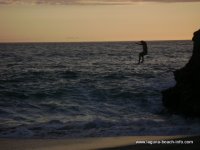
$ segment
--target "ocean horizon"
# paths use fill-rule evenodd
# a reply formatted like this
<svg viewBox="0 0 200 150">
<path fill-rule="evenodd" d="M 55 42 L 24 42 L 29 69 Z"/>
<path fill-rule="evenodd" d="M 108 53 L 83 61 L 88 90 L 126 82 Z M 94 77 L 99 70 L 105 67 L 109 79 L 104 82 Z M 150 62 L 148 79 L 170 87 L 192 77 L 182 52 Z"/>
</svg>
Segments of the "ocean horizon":
<svg viewBox="0 0 200 150">
<path fill-rule="evenodd" d="M 102 41 L 104 40 L 101 41 L 13 41 L 1 42 L 0 40 L 0 44 L 34 44 L 47 43 L 45 44 L 50 43 L 67 43 L 65 44 L 70 43 L 78 43 L 76 44 L 81 43 L 119 43 L 124 42 L 122 43 L 126 42 L 124 43 L 129 42 L 127 43 L 132 42 L 137 42 L 142 40 L 118 40 L 120 41 L 114 40 L 113 41 L 111 40 Z M 158 40 L 146 40 L 144 41 L 151 42 L 162 42 L 177 41 L 191 41 L 191 39 L 170 39 L 172 40 L 164 39 L 160 40 L 156 39 Z"/>
</svg>

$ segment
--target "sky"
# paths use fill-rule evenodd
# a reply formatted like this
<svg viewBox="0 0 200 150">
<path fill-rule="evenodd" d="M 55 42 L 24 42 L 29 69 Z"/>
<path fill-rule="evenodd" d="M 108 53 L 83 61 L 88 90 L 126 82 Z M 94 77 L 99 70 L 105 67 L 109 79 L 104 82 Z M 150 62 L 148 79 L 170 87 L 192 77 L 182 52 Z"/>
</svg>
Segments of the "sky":
<svg viewBox="0 0 200 150">
<path fill-rule="evenodd" d="M 100 41 L 126 41 L 149 40 L 187 40 L 192 38 L 193 32 L 200 28 L 200 0 L 0 0 L 0 42 L 77 42 Z"/>
</svg>

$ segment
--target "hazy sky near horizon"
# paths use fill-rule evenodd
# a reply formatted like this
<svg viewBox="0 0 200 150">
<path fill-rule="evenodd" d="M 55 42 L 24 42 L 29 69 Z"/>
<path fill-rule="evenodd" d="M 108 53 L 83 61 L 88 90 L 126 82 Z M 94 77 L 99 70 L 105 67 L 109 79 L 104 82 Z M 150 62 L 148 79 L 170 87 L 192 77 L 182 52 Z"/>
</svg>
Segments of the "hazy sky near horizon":
<svg viewBox="0 0 200 150">
<path fill-rule="evenodd" d="M 166 2 L 164 3 L 171 2 L 199 2 L 200 0 L 0 0 L 0 4 L 24 4 L 28 3 L 35 4 L 69 4 L 67 5 L 76 4 L 124 4 L 138 2 Z"/>
<path fill-rule="evenodd" d="M 39 0 L 0 0 L 0 42 L 55 42 L 88 41 L 118 41 L 147 40 L 174 40 L 191 39 L 194 31 L 200 29 L 200 0 L 119 0 Z"/>
</svg>

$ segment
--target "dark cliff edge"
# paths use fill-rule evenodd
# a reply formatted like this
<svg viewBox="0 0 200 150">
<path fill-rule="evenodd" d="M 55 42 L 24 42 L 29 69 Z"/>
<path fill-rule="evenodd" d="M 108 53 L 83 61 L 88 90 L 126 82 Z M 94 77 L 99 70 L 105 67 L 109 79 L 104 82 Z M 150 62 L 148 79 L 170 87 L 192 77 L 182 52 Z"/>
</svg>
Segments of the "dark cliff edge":
<svg viewBox="0 0 200 150">
<path fill-rule="evenodd" d="M 193 42 L 193 53 L 188 63 L 182 68 L 174 72 L 174 76 L 176 81 L 176 85 L 166 90 L 162 91 L 162 98 L 163 104 L 170 112 L 175 113 L 181 114 L 189 116 L 200 117 L 200 30 L 199 30 L 195 32 L 194 31 Z"/>
</svg>

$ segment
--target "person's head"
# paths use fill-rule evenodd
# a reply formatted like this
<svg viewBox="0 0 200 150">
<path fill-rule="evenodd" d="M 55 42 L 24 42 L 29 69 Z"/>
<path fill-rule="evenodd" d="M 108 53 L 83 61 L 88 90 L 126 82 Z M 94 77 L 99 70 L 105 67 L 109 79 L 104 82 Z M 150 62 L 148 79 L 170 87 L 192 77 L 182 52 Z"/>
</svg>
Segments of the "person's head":
<svg viewBox="0 0 200 150">
<path fill-rule="evenodd" d="M 140 42 L 143 44 L 146 42 L 142 40 Z"/>
</svg>

